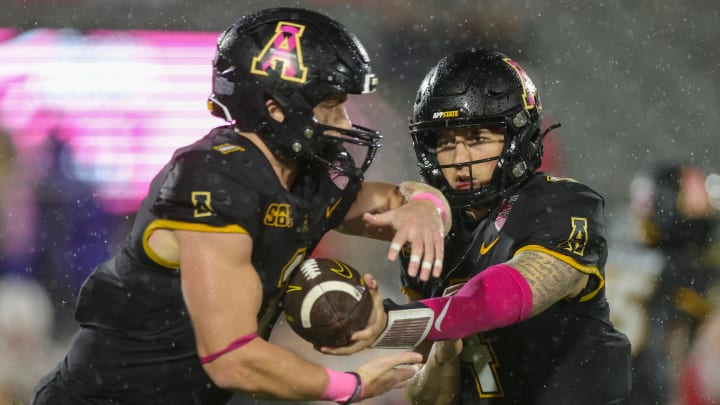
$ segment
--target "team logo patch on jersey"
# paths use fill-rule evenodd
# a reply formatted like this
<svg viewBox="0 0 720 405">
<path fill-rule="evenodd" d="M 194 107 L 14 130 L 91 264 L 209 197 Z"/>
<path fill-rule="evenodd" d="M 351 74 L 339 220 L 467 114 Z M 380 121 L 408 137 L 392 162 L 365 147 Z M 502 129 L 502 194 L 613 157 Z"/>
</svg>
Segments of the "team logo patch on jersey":
<svg viewBox="0 0 720 405">
<path fill-rule="evenodd" d="M 230 144 L 229 143 L 225 143 L 223 144 L 214 146 L 213 149 L 214 149 L 223 154 L 228 154 L 237 151 L 244 151 L 246 150 L 242 146 Z"/>
<path fill-rule="evenodd" d="M 289 228 L 293 226 L 292 210 L 290 205 L 285 203 L 271 203 L 268 207 L 263 220 L 264 225 L 268 226 L 284 228 Z"/>
<path fill-rule="evenodd" d="M 524 70 L 514 61 L 508 58 L 502 60 L 512 67 L 517 73 L 523 86 L 523 95 L 524 109 L 529 110 L 535 108 L 542 110 L 537 94 L 537 89 L 533 82 Z"/>
<path fill-rule="evenodd" d="M 496 230 L 499 231 L 502 229 L 508 218 L 511 212 L 514 205 L 518 198 L 517 193 L 505 199 L 502 203 L 497 216 L 494 223 Z"/>
<path fill-rule="evenodd" d="M 300 83 L 306 82 L 308 68 L 304 65 L 302 53 L 301 38 L 305 29 L 305 25 L 281 21 L 277 25 L 274 35 L 268 41 L 259 55 L 253 57 L 250 72 L 257 75 L 268 76 L 268 70 L 279 71 L 280 77 L 284 80 Z"/>
<path fill-rule="evenodd" d="M 194 209 L 194 217 L 205 217 L 213 215 L 213 210 L 211 204 L 211 193 L 207 191 L 196 191 L 191 193 L 191 198 Z"/>
</svg>

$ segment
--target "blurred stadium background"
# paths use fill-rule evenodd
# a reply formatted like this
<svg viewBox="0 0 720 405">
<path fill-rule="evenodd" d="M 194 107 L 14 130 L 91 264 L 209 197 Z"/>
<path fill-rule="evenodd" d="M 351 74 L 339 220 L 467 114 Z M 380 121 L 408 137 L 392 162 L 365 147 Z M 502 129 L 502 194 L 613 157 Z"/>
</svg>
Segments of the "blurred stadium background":
<svg viewBox="0 0 720 405">
<path fill-rule="evenodd" d="M 537 83 L 543 103 L 546 125 L 559 121 L 564 125 L 547 139 L 546 168 L 556 174 L 580 179 L 606 196 L 609 223 L 622 223 L 631 179 L 659 162 L 689 162 L 709 173 L 706 185 L 717 207 L 720 203 L 718 127 L 720 123 L 719 11 L 713 0 L 609 1 L 600 2 L 384 0 L 347 1 L 111 0 L 0 0 L 0 133 L 0 248 L 0 275 L 7 280 L 36 279 L 47 289 L 48 339 L 24 347 L 30 357 L 58 358 L 75 327 L 70 318 L 76 289 L 94 264 L 115 252 L 151 177 L 177 147 L 191 142 L 222 122 L 207 114 L 204 102 L 210 88 L 210 66 L 217 34 L 243 13 L 271 6 L 302 6 L 326 12 L 356 32 L 368 50 L 381 81 L 379 93 L 351 100 L 354 120 L 384 132 L 384 144 L 367 177 L 397 182 L 419 178 L 406 130 L 416 87 L 427 70 L 444 54 L 470 46 L 494 47 L 517 60 Z M 384 295 L 401 300 L 397 287 L 397 265 L 386 261 L 386 245 L 378 242 L 351 242 L 334 234 L 321 246 L 323 255 L 338 257 L 381 278 Z M 281 326 L 274 337 L 324 363 L 350 368 L 347 359 L 323 358 Z M 43 309 L 0 307 L 0 335 L 15 327 L 19 320 Z M 403 403 L 400 395 L 392 394 L 366 403 Z M 373 353 L 363 353 L 349 360 L 358 364 Z M 18 362 L 19 353 L 0 348 L 0 357 L 12 352 Z M 38 375 L 28 372 L 27 380 L 33 384 Z"/>
</svg>

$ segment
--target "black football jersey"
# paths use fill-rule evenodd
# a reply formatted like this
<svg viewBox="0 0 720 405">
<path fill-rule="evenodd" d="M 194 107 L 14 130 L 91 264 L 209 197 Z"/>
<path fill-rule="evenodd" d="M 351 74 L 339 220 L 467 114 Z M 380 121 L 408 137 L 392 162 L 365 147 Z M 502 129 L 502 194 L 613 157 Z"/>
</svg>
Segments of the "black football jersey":
<svg viewBox="0 0 720 405">
<path fill-rule="evenodd" d="M 595 191 L 571 179 L 558 178 L 538 173 L 516 192 L 508 196 L 483 221 L 471 223 L 464 222 L 458 213 L 454 216 L 455 226 L 446 240 L 444 271 L 442 278 L 424 283 L 403 273 L 402 282 L 405 293 L 413 299 L 424 298 L 441 295 L 448 286 L 466 281 L 489 266 L 505 262 L 523 250 L 536 250 L 552 255 L 591 277 L 587 285 L 577 298 L 560 301 L 537 316 L 516 324 L 465 338 L 462 358 L 461 404 L 554 404 L 612 404 L 628 395 L 630 382 L 630 348 L 628 339 L 616 330 L 609 320 L 609 308 L 604 291 L 604 266 L 607 256 L 606 236 L 602 218 L 604 201 Z M 407 266 L 407 257 L 403 257 L 403 264 Z"/>
<path fill-rule="evenodd" d="M 58 374 L 80 398 L 116 398 L 121 403 L 152 403 L 151 398 L 162 398 L 162 403 L 213 404 L 226 402 L 231 394 L 214 386 L 201 367 L 196 350 L 193 330 L 181 292 L 178 263 L 166 262 L 150 249 L 147 242 L 152 231 L 159 228 L 192 230 L 200 232 L 246 232 L 253 240 L 252 262 L 262 282 L 264 302 L 258 318 L 262 324 L 259 333 L 265 338 L 282 310 L 278 302 L 283 282 L 293 268 L 309 255 L 325 233 L 341 224 L 360 188 L 360 181 L 349 179 L 332 170 L 303 168 L 291 190 L 282 187 L 267 159 L 254 144 L 228 127 L 219 127 L 192 145 L 177 150 L 171 160 L 152 181 L 148 195 L 141 204 L 132 230 L 121 252 L 115 257 L 97 267 L 82 286 L 76 310 L 76 318 L 82 327 L 68 356 L 60 365 Z"/>
</svg>

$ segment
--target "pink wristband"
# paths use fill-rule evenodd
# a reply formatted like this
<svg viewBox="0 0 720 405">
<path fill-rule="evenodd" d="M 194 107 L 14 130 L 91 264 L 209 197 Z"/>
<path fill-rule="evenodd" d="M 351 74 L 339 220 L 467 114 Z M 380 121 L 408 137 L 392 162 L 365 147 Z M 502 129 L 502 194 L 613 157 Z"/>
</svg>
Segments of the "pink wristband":
<svg viewBox="0 0 720 405">
<path fill-rule="evenodd" d="M 339 403 L 348 404 L 358 399 L 362 396 L 364 389 L 364 384 L 357 373 L 341 372 L 332 369 L 326 368 L 326 372 L 328 376 L 328 385 L 321 399 L 324 400 L 334 401 Z"/>
<path fill-rule="evenodd" d="M 447 216 L 445 205 L 441 199 L 437 196 L 429 192 L 421 192 L 416 194 L 412 195 L 409 201 L 420 200 L 427 200 L 433 203 L 437 208 L 443 222 L 444 223 L 446 222 Z"/>
</svg>

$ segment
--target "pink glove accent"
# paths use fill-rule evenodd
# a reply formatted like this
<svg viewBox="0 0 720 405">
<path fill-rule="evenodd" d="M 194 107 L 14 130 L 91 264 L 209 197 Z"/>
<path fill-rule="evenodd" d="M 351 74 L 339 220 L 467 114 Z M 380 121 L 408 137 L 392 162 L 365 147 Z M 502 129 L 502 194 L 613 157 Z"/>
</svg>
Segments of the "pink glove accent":
<svg viewBox="0 0 720 405">
<path fill-rule="evenodd" d="M 435 315 L 434 323 L 426 339 L 430 341 L 456 339 L 475 334 L 484 331 L 514 324 L 528 318 L 532 308 L 532 292 L 529 285 L 522 275 L 514 268 L 505 264 L 500 264 L 489 267 L 469 280 L 455 295 L 421 300 L 420 302 L 434 311 Z"/>
</svg>

